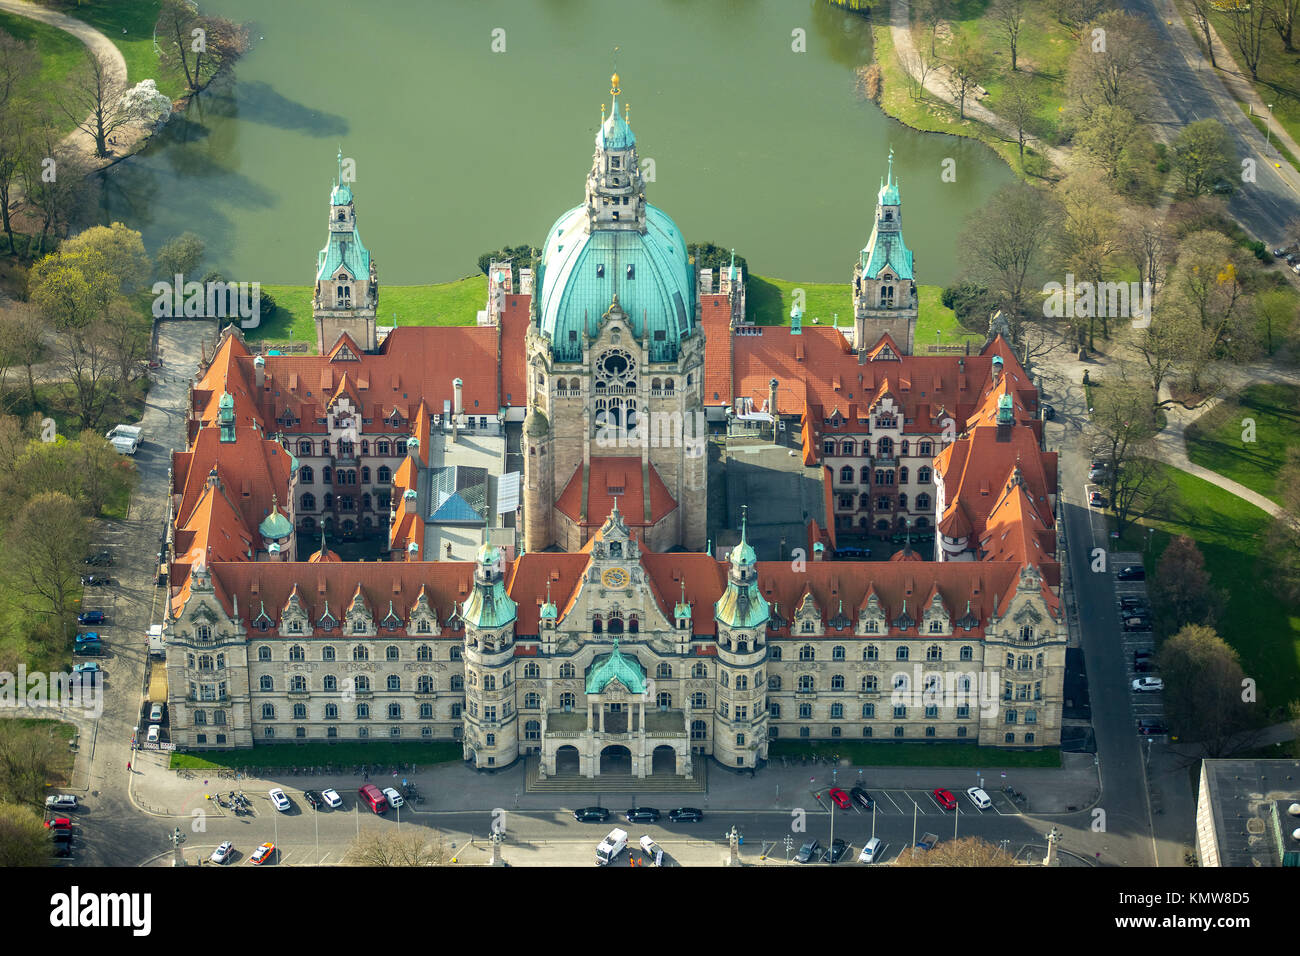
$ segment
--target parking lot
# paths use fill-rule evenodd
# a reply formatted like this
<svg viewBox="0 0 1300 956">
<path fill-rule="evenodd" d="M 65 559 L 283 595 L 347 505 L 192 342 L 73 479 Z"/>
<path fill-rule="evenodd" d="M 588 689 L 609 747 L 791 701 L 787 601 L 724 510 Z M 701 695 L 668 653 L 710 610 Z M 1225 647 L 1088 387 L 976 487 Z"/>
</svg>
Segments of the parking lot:
<svg viewBox="0 0 1300 956">
<path fill-rule="evenodd" d="M 1133 552 L 1122 552 L 1111 555 L 1111 565 L 1115 572 L 1116 620 L 1121 655 L 1124 661 L 1135 718 L 1139 720 L 1157 720 L 1164 724 L 1163 691 L 1132 691 L 1132 682 L 1140 678 L 1160 676 L 1154 667 L 1155 642 L 1150 620 L 1150 607 L 1145 580 L 1119 580 L 1120 569 L 1141 565 L 1141 555 Z M 1146 654 L 1147 670 L 1138 670 L 1138 653 Z M 1125 620 L 1144 621 L 1145 627 L 1126 627 Z M 1124 610 L 1124 599 L 1129 599 L 1130 610 Z"/>
<path fill-rule="evenodd" d="M 1024 811 L 1006 792 L 993 786 L 990 780 L 989 786 L 984 788 L 992 804 L 991 808 L 980 810 L 971 801 L 963 788 L 947 787 L 957 800 L 956 811 L 944 810 L 929 789 L 882 789 L 864 788 L 874 802 L 875 812 L 879 816 L 918 815 L 950 816 L 955 812 L 960 815 L 979 815 L 988 814 L 1019 815 Z M 847 809 L 836 808 L 837 815 L 850 814 L 870 817 L 873 811 L 865 810 L 855 802 Z M 813 792 L 819 804 L 828 811 L 832 803 L 829 793 L 830 787 Z M 847 793 L 852 784 L 846 784 L 843 788 Z"/>
</svg>

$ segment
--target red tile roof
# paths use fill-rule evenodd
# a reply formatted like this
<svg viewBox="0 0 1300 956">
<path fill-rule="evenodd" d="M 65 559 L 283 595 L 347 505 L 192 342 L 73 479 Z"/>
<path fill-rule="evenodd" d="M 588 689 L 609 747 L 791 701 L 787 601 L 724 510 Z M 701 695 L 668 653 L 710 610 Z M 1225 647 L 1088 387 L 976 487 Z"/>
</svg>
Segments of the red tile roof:
<svg viewBox="0 0 1300 956">
<path fill-rule="evenodd" d="M 526 336 L 530 320 L 530 296 L 520 295 L 507 295 L 500 319 L 500 404 L 515 407 L 525 406 L 527 401 L 526 366 Z"/>
<path fill-rule="evenodd" d="M 548 586 L 551 599 L 559 608 L 566 608 L 576 591 L 590 559 L 587 553 L 528 552 L 517 559 L 506 575 L 507 591 L 517 605 L 516 635 L 536 635 L 539 631 L 539 611 L 546 599 Z"/>
<path fill-rule="evenodd" d="M 235 503 L 247 526 L 254 531 L 269 513 L 273 496 L 281 502 L 289 502 L 290 454 L 255 426 L 236 426 L 234 442 L 220 442 L 220 428 L 214 425 L 200 429 L 189 451 L 173 453 L 173 494 L 181 494 L 175 519 L 178 526 L 184 525 L 203 493 L 210 471 L 215 467 L 231 501 Z"/>
<path fill-rule="evenodd" d="M 676 503 L 654 466 L 646 463 L 644 472 L 640 457 L 592 457 L 585 475 L 582 465 L 576 469 L 556 503 L 556 509 L 572 520 L 588 527 L 599 526 L 613 509 L 615 498 L 619 500 L 619 508 L 628 527 L 650 527 L 676 508 Z M 646 483 L 649 490 L 649 515 L 646 514 Z M 583 500 L 584 482 L 586 487 L 585 508 Z"/>
<path fill-rule="evenodd" d="M 705 362 L 703 404 L 707 406 L 731 405 L 732 387 L 731 349 L 734 341 L 730 327 L 732 309 L 728 295 L 712 294 L 701 296 L 700 324 L 705 337 Z"/>
</svg>

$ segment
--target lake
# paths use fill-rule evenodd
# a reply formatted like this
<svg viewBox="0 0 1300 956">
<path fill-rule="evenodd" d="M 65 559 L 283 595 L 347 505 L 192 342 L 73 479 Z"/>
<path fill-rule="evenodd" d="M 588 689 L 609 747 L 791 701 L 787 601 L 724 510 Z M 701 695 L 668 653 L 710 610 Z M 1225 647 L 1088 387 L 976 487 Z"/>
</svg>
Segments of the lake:
<svg viewBox="0 0 1300 956">
<path fill-rule="evenodd" d="M 904 228 L 923 284 L 945 284 L 956 275 L 955 242 L 965 217 L 1013 174 L 988 148 L 968 139 L 915 132 L 886 117 L 856 91 L 854 68 L 871 60 L 868 23 L 817 0 L 636 0 L 486 0 L 467 2 L 205 0 L 203 10 L 249 23 L 255 47 L 236 67 L 236 81 L 198 99 L 140 154 L 111 169 L 104 194 L 104 215 L 140 229 L 151 252 L 168 236 L 190 229 L 208 242 L 207 262 L 233 280 L 305 284 L 313 282 L 316 252 L 325 242 L 328 197 L 340 149 L 357 164 L 354 188 L 361 234 L 378 264 L 381 284 L 442 282 L 475 272 L 478 254 L 503 245 L 539 244 L 558 215 L 580 202 L 611 73 L 617 68 L 641 158 L 655 161 L 646 197 L 673 217 L 689 241 L 712 241 L 746 256 L 753 272 L 805 281 L 848 282 L 855 256 L 870 236 L 875 198 L 891 146 L 902 191 Z M 945 158 L 956 161 L 956 183 L 940 180 Z M 807 52 L 791 51 L 795 29 L 805 31 Z"/>
</svg>

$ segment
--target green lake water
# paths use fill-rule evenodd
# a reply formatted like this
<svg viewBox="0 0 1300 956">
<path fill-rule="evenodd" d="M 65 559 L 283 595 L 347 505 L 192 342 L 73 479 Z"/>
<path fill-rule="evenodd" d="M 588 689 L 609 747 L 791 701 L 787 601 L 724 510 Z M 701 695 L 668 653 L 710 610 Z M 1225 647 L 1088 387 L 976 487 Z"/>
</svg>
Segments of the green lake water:
<svg viewBox="0 0 1300 956">
<path fill-rule="evenodd" d="M 1013 175 L 990 150 L 970 140 L 915 132 L 889 119 L 856 92 L 854 68 L 871 60 L 868 23 L 817 0 L 425 0 L 204 0 L 204 10 L 249 23 L 255 44 L 227 88 L 202 96 L 143 152 L 108 173 L 103 214 L 142 230 L 151 252 L 167 236 L 190 229 L 208 242 L 208 261 L 232 280 L 306 284 L 313 280 L 316 252 L 325 242 L 328 195 L 339 149 L 356 163 L 355 193 L 361 234 L 376 259 L 382 284 L 441 282 L 471 274 L 479 253 L 506 244 L 541 243 L 551 223 L 580 201 L 611 72 L 618 69 L 642 160 L 655 160 L 648 200 L 671 214 L 689 241 L 709 240 L 738 250 L 757 273 L 809 281 L 847 282 L 855 256 L 870 236 L 876 191 L 892 146 L 902 190 L 905 237 L 914 251 L 919 282 L 943 285 L 956 275 L 955 242 L 966 216 Z M 807 53 L 791 52 L 794 29 L 805 30 Z M 942 182 L 942 163 L 952 158 L 957 182 Z M 505 52 L 492 52 L 493 30 L 504 30 Z"/>
</svg>

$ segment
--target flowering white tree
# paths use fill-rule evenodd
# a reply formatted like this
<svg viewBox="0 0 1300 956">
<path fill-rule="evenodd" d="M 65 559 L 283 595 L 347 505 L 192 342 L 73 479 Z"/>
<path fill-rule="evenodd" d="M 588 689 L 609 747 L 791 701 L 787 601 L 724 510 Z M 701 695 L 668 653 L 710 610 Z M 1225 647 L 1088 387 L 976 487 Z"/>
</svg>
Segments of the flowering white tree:
<svg viewBox="0 0 1300 956">
<path fill-rule="evenodd" d="M 171 100 L 157 89 L 155 81 L 151 79 L 145 79 L 124 93 L 121 102 L 121 109 L 134 117 L 143 125 L 149 126 L 156 131 L 169 120 L 172 110 Z"/>
</svg>

